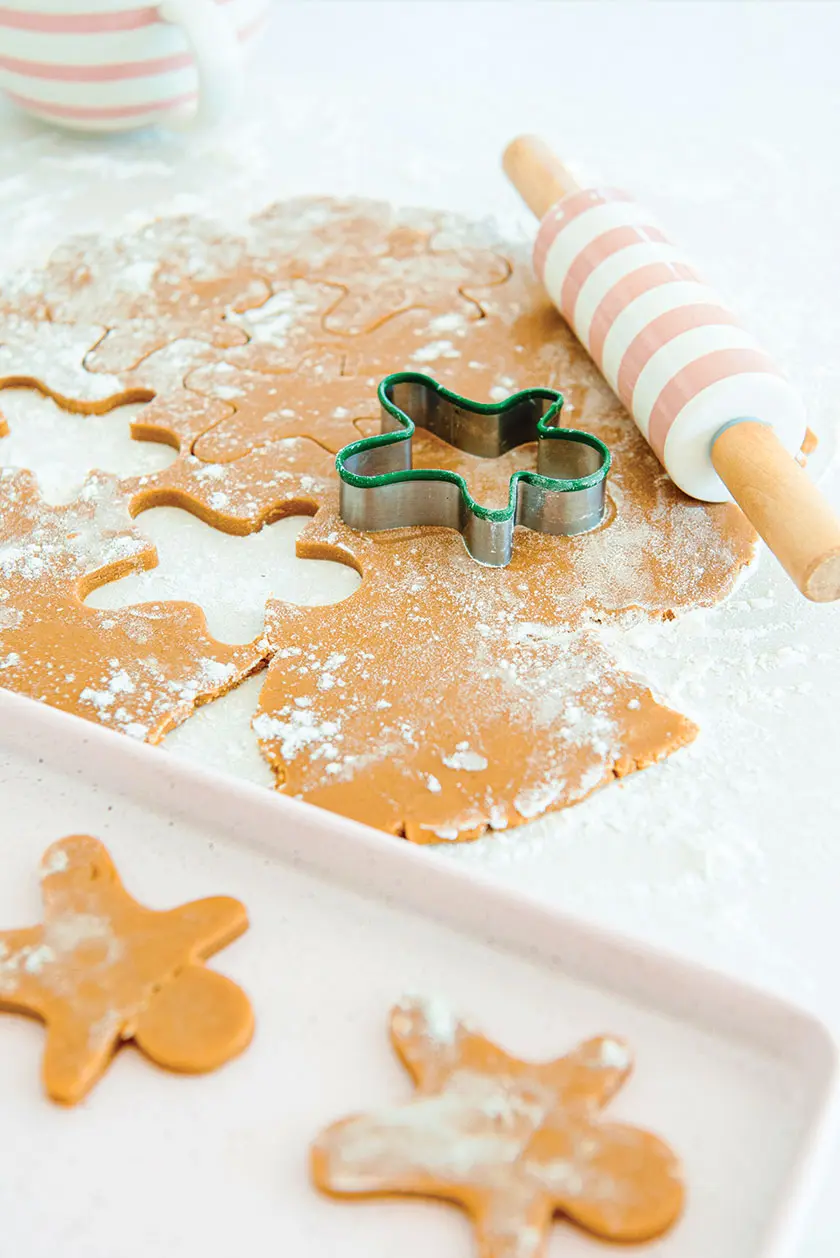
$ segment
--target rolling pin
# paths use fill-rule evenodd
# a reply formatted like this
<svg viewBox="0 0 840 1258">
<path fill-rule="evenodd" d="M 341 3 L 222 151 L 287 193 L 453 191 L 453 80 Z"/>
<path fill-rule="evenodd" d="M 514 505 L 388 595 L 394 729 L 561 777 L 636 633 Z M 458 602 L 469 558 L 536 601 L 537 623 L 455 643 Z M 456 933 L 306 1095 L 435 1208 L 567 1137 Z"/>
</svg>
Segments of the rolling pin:
<svg viewBox="0 0 840 1258">
<path fill-rule="evenodd" d="M 795 458 L 806 434 L 803 402 L 777 367 L 642 208 L 621 190 L 581 187 L 552 151 L 537 137 L 523 136 L 510 143 L 503 156 L 504 171 L 540 222 L 534 249 L 534 268 L 551 298 L 625 407 L 675 483 L 690 496 L 713 503 L 734 499 L 803 594 L 815 602 L 840 599 L 840 520 Z"/>
</svg>

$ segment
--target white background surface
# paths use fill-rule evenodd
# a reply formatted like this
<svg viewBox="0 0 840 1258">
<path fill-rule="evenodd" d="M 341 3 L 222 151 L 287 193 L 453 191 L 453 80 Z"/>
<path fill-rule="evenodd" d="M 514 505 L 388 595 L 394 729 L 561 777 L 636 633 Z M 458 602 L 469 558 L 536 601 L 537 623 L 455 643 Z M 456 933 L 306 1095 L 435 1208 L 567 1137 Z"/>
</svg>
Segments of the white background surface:
<svg viewBox="0 0 840 1258">
<path fill-rule="evenodd" d="M 840 97 L 840 6 L 833 4 L 582 4 L 380 3 L 279 4 L 255 57 L 243 118 L 211 136 L 146 135 L 106 140 L 62 136 L 10 111 L 0 117 L 0 267 L 38 260 L 71 232 L 124 228 L 159 213 L 196 209 L 233 217 L 279 197 L 316 192 L 377 196 L 498 217 L 511 232 L 532 232 L 533 225 L 498 170 L 499 152 L 521 130 L 539 130 L 586 174 L 631 187 L 728 296 L 806 393 L 810 422 L 831 451 L 840 381 L 840 248 L 838 244 Z M 760 981 L 810 1005 L 840 1029 L 840 914 L 840 797 L 837 792 L 840 609 L 808 606 L 788 587 L 766 555 L 724 609 L 611 636 L 616 651 L 653 681 L 667 700 L 699 721 L 703 733 L 692 749 L 565 814 L 446 856 L 488 868 L 507 883 Z M 241 770 L 264 781 L 247 723 L 256 699 L 253 685 L 201 713 L 170 741 L 184 751 L 228 762 L 233 754 Z M 801 1258 L 823 1258 L 840 1248 L 840 1220 L 827 1193 L 801 1249 Z M 177 594 L 204 603 L 213 620 L 213 591 L 178 587 Z M 840 475 L 830 466 L 823 486 L 840 505 Z M 165 534 L 162 512 L 139 521 Z"/>
</svg>

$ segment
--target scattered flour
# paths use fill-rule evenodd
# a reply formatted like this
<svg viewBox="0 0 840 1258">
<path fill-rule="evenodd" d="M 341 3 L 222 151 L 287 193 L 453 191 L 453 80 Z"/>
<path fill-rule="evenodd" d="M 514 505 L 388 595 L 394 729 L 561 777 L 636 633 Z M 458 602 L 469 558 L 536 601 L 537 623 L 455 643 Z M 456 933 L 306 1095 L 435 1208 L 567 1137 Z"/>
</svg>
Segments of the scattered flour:
<svg viewBox="0 0 840 1258">
<path fill-rule="evenodd" d="M 41 872 L 42 876 L 47 876 L 65 871 L 68 867 L 69 862 L 67 854 L 64 850 L 57 847 L 41 865 Z"/>
<path fill-rule="evenodd" d="M 488 761 L 486 757 L 470 749 L 468 742 L 461 742 L 457 744 L 455 752 L 447 756 L 442 757 L 442 763 L 447 767 L 455 770 L 482 771 L 488 768 Z"/>
<path fill-rule="evenodd" d="M 619 1041 L 605 1037 L 601 1042 L 600 1055 L 600 1061 L 604 1068 L 608 1069 L 627 1070 L 632 1063 L 632 1055 L 628 1047 Z"/>
</svg>

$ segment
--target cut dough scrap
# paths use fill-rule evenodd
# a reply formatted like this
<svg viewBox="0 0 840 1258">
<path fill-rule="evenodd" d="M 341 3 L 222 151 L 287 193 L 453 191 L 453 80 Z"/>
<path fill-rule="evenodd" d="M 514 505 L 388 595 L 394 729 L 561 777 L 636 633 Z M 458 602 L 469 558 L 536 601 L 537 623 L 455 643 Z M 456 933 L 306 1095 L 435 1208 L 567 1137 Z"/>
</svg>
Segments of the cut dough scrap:
<svg viewBox="0 0 840 1258">
<path fill-rule="evenodd" d="M 43 615 L 35 622 L 27 615 L 17 628 L 0 631 L 0 684 L 40 701 L 150 743 L 158 743 L 164 735 L 188 718 L 196 707 L 226 693 L 259 667 L 266 654 L 257 643 L 235 648 L 215 641 L 208 632 L 203 611 L 192 603 L 150 603 L 108 612 L 65 605 L 61 614 Z"/>
<path fill-rule="evenodd" d="M 353 596 L 332 608 L 306 608 L 270 603 L 266 632 L 273 654 L 254 724 L 263 751 L 277 774 L 278 786 L 287 793 L 420 843 L 473 839 L 489 829 L 505 829 L 580 800 L 601 785 L 665 757 L 696 735 L 692 722 L 656 702 L 650 691 L 624 674 L 590 633 L 570 627 L 570 611 L 533 552 L 505 569 L 482 568 L 469 557 L 459 536 L 449 530 L 423 530 L 361 538 L 325 510 L 299 540 L 300 555 L 341 560 L 361 570 L 362 584 Z M 538 594 L 528 583 L 529 571 L 543 573 Z"/>
<path fill-rule="evenodd" d="M 189 603 L 151 603 L 108 613 L 87 608 L 80 599 L 98 585 L 155 564 L 155 550 L 130 524 L 126 496 L 114 479 L 97 473 L 89 477 L 76 503 L 52 508 L 41 502 L 33 477 L 26 473 L 0 470 L 0 685 L 152 743 L 189 716 L 195 706 L 223 694 L 262 665 L 268 651 L 263 639 L 237 648 L 215 641 L 209 634 L 202 609 Z"/>
</svg>

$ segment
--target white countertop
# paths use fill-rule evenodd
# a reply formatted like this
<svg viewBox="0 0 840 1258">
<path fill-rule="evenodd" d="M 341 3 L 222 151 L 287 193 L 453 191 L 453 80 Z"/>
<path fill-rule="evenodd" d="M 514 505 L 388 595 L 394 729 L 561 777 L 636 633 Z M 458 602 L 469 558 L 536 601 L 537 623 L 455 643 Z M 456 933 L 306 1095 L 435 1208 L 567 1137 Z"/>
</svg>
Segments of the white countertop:
<svg viewBox="0 0 840 1258">
<path fill-rule="evenodd" d="M 383 3 L 278 5 L 255 57 L 243 118 L 217 134 L 146 135 L 101 139 L 61 135 L 4 108 L 0 116 L 0 270 L 43 259 L 50 247 L 76 231 L 119 230 L 168 211 L 206 211 L 230 218 L 282 197 L 311 193 L 365 195 L 495 217 L 512 233 L 532 232 L 534 226 L 499 172 L 499 153 L 518 131 L 538 131 L 584 172 L 632 188 L 723 290 L 807 395 L 810 424 L 823 438 L 824 489 L 840 506 L 840 470 L 831 462 L 840 388 L 840 244 L 838 240 L 840 101 L 840 7 L 830 4 Z M 447 854 L 446 858 L 487 868 L 507 884 L 768 985 L 814 1008 L 840 1033 L 840 912 L 840 794 L 837 790 L 840 608 L 806 605 L 765 555 L 725 607 L 688 616 L 681 623 L 609 633 L 614 649 L 654 683 L 667 701 L 699 722 L 702 735 L 690 749 L 559 816 Z M 199 714 L 168 741 L 188 754 L 229 757 L 217 734 L 222 712 L 243 773 L 266 781 L 248 725 L 257 690 L 252 684 Z M 840 1217 L 826 1193 L 797 1258 L 822 1258 L 840 1249 Z M 272 527 L 279 562 L 289 564 L 296 522 Z M 150 512 L 138 522 L 165 550 L 166 514 Z M 168 592 L 146 576 L 131 601 Z M 201 589 L 167 591 L 202 602 Z M 213 625 L 212 589 L 203 590 Z"/>
</svg>

